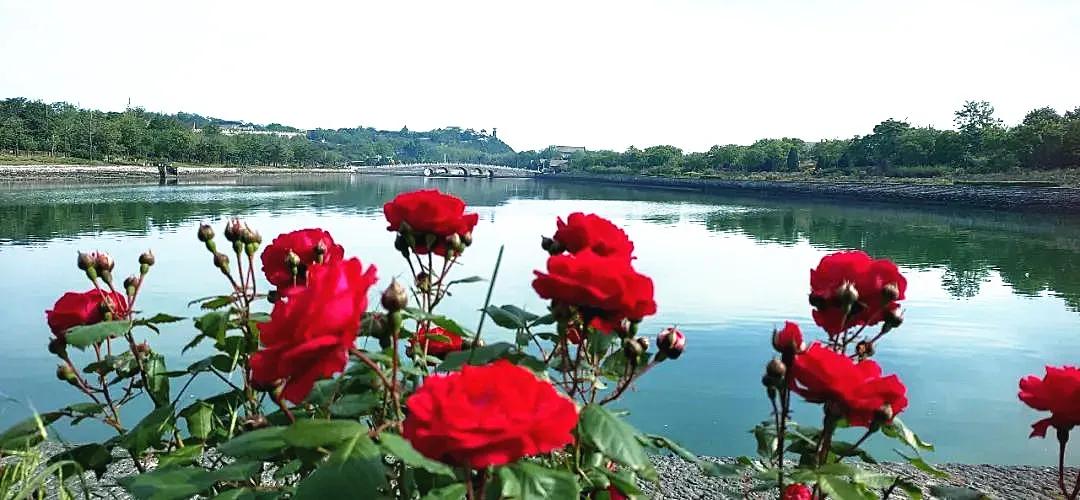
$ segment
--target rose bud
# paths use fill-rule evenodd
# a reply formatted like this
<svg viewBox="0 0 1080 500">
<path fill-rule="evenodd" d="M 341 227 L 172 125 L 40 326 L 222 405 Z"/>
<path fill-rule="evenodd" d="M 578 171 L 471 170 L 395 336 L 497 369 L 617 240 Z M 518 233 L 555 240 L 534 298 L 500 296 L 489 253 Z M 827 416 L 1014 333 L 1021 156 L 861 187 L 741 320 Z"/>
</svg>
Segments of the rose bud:
<svg viewBox="0 0 1080 500">
<path fill-rule="evenodd" d="M 459 234 L 455 233 L 446 237 L 446 242 L 448 247 L 455 253 L 459 254 L 463 252 L 465 247 Z"/>
<path fill-rule="evenodd" d="M 686 338 L 684 334 L 674 327 L 663 329 L 657 336 L 656 344 L 660 352 L 666 357 L 672 359 L 679 359 L 685 348 Z"/>
<path fill-rule="evenodd" d="M 286 254 L 285 263 L 289 269 L 292 275 L 295 276 L 299 273 L 299 268 L 301 264 L 301 259 L 296 253 L 291 250 L 290 249 L 287 255 Z"/>
<path fill-rule="evenodd" d="M 881 291 L 883 301 L 887 303 L 895 301 L 899 298 L 899 289 L 896 283 L 889 283 L 884 286 Z"/>
<path fill-rule="evenodd" d="M 402 253 L 403 255 L 407 255 L 409 247 L 407 239 L 403 235 L 399 234 L 395 239 L 394 244 L 395 249 Z"/>
<path fill-rule="evenodd" d="M 149 250 L 146 251 L 139 256 L 139 261 L 140 265 L 153 266 L 156 262 L 154 254 Z"/>
<path fill-rule="evenodd" d="M 809 302 L 811 306 L 817 309 L 824 309 L 828 304 L 826 300 L 822 297 L 814 294 L 809 294 Z"/>
<path fill-rule="evenodd" d="M 96 256 L 94 254 L 90 254 L 83 252 L 79 252 L 77 259 L 77 265 L 80 270 L 86 271 L 95 265 Z"/>
<path fill-rule="evenodd" d="M 132 275 L 125 279 L 123 285 L 126 292 L 129 296 L 134 296 L 135 292 L 138 287 L 140 281 L 137 276 Z"/>
<path fill-rule="evenodd" d="M 892 329 L 901 326 L 903 319 L 902 312 L 897 308 L 886 310 L 883 317 L 885 328 Z"/>
<path fill-rule="evenodd" d="M 229 274 L 229 265 L 230 261 L 228 256 L 225 254 L 220 252 L 216 252 L 214 256 L 213 261 L 215 266 L 221 270 L 224 273 Z"/>
<path fill-rule="evenodd" d="M 313 250 L 314 252 L 314 261 L 317 263 L 322 263 L 325 255 L 327 251 L 327 248 L 324 242 L 320 240 L 315 246 Z"/>
<path fill-rule="evenodd" d="M 66 343 L 65 339 L 57 337 L 53 337 L 48 344 L 48 348 L 49 352 L 62 358 L 66 357 Z"/>
<path fill-rule="evenodd" d="M 767 376 L 777 379 L 777 378 L 781 379 L 785 376 L 786 372 L 786 367 L 784 363 L 779 359 L 774 358 L 767 364 L 766 368 L 766 372 Z"/>
<path fill-rule="evenodd" d="M 430 276 L 425 272 L 420 272 L 415 279 L 415 285 L 417 289 L 421 291 L 426 293 L 430 288 Z"/>
<path fill-rule="evenodd" d="M 384 308 L 391 313 L 399 311 L 405 308 L 408 304 L 408 297 L 407 290 L 394 278 L 391 283 L 384 292 L 381 297 L 381 303 Z"/>
<path fill-rule="evenodd" d="M 278 302 L 280 299 L 280 293 L 275 289 L 271 289 L 267 294 L 267 298 L 268 302 L 273 303 L 271 304 Z"/>
<path fill-rule="evenodd" d="M 141 356 L 139 357 L 144 357 L 152 351 L 148 343 L 144 341 L 141 343 L 135 344 L 135 352 Z"/>
<path fill-rule="evenodd" d="M 856 303 L 859 299 L 859 295 L 857 290 L 853 283 L 846 281 L 835 290 L 837 299 L 842 306 L 849 306 Z"/>
<path fill-rule="evenodd" d="M 797 353 L 802 351 L 804 343 L 801 331 L 797 324 L 787 320 L 782 330 L 774 330 L 772 341 L 773 346 L 776 351 L 782 354 L 787 353 Z"/>
<path fill-rule="evenodd" d="M 649 347 L 649 342 L 648 338 L 644 337 L 638 337 L 634 339 L 639 345 L 643 353 L 644 352 L 648 351 Z"/>
<path fill-rule="evenodd" d="M 769 389 L 771 395 L 775 388 L 783 383 L 782 379 L 766 374 L 762 376 L 761 381 L 762 385 Z"/>
<path fill-rule="evenodd" d="M 859 341 L 856 346 L 856 353 L 858 357 L 863 358 L 867 358 L 872 357 L 875 353 L 874 345 L 872 343 L 865 341 Z"/>
<path fill-rule="evenodd" d="M 115 268 L 115 263 L 112 257 L 108 253 L 104 252 L 97 252 L 96 257 L 94 265 L 99 272 L 104 271 L 111 271 Z"/>
<path fill-rule="evenodd" d="M 238 241 L 244 228 L 244 226 L 238 218 L 233 218 L 226 224 L 224 232 L 225 238 L 230 242 L 234 243 Z"/>
<path fill-rule="evenodd" d="M 623 343 L 623 353 L 632 361 L 636 361 L 641 354 L 645 352 L 641 344 L 634 339 L 626 339 Z"/>
<path fill-rule="evenodd" d="M 471 245 L 473 241 L 473 237 L 471 231 L 462 234 L 461 236 L 462 242 L 466 247 L 471 246 Z"/>
<path fill-rule="evenodd" d="M 197 234 L 199 241 L 204 242 L 208 242 L 214 238 L 215 234 L 211 226 L 207 224 L 201 224 L 198 229 Z"/>
<path fill-rule="evenodd" d="M 261 235 L 257 231 L 253 230 L 248 227 L 244 227 L 244 228 L 241 232 L 240 240 L 245 244 L 261 243 Z"/>
<path fill-rule="evenodd" d="M 541 244 L 542 249 L 553 255 L 561 254 L 566 249 L 559 242 L 551 238 L 547 237 L 543 237 Z"/>
<path fill-rule="evenodd" d="M 69 366 L 65 364 L 59 364 L 56 371 L 56 376 L 58 380 L 66 381 L 70 383 L 75 384 L 77 380 L 77 375 L 73 369 Z"/>
</svg>

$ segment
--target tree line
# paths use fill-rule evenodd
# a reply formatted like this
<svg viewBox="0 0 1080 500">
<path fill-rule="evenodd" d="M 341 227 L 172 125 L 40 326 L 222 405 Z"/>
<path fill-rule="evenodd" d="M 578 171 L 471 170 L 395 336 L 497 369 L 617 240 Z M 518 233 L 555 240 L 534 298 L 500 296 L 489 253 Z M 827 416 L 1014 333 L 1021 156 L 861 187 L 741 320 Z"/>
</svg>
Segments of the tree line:
<svg viewBox="0 0 1080 500">
<path fill-rule="evenodd" d="M 381 131 L 365 127 L 303 131 L 279 124 L 260 125 L 222 120 L 189 113 L 165 114 L 134 108 L 119 112 L 105 112 L 83 108 L 64 102 L 48 103 L 20 98 L 0 100 L 0 151 L 18 156 L 31 155 L 58 156 L 119 163 L 138 163 L 164 161 L 222 165 L 309 166 L 331 166 L 349 163 L 380 164 L 446 160 L 490 163 L 514 151 L 487 131 L 450 127 L 427 132 L 399 131 Z"/>
<path fill-rule="evenodd" d="M 85 109 L 66 103 L 47 103 L 19 98 L 0 100 L 0 149 L 16 155 L 39 154 L 116 162 L 174 161 L 207 164 L 289 166 L 314 166 L 426 162 L 446 160 L 534 168 L 555 164 L 554 160 L 570 160 L 563 168 L 596 173 L 666 175 L 706 175 L 727 172 L 798 172 L 914 176 L 932 176 L 958 171 L 980 173 L 1019 169 L 1042 170 L 1080 167 L 1080 107 L 1061 114 L 1049 106 L 1030 111 L 1019 124 L 1008 126 L 994 116 L 994 107 L 985 101 L 967 101 L 955 114 L 955 129 L 920 127 L 891 117 L 874 127 L 871 134 L 812 142 L 795 138 L 761 139 L 749 145 L 717 145 L 704 152 L 686 152 L 672 145 L 659 145 L 640 149 L 632 146 L 622 152 L 606 150 L 582 151 L 565 157 L 554 148 L 516 152 L 490 132 L 450 127 L 424 132 L 378 130 L 366 127 L 302 131 L 280 124 L 259 125 L 221 120 L 188 113 L 162 114 L 135 108 L 119 112 L 104 112 Z"/>
</svg>

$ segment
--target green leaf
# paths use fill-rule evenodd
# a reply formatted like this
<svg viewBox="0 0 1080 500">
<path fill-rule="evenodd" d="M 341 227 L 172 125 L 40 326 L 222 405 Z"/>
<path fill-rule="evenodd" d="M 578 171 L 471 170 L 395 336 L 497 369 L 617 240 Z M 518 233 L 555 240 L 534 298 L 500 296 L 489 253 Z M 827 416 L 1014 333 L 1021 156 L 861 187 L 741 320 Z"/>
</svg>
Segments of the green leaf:
<svg viewBox="0 0 1080 500">
<path fill-rule="evenodd" d="M 176 500 L 187 499 L 205 491 L 219 481 L 243 481 L 258 473 L 262 466 L 262 462 L 236 462 L 212 471 L 194 467 L 164 467 L 145 473 L 131 475 L 117 479 L 118 483 L 135 498 L 141 500 Z"/>
<path fill-rule="evenodd" d="M 161 443 L 161 439 L 164 434 L 172 425 L 174 408 L 170 404 L 153 410 L 129 431 L 121 437 L 120 443 L 122 447 L 130 451 L 132 455 L 138 456 L 147 449 Z"/>
<path fill-rule="evenodd" d="M 465 284 L 485 281 L 485 279 L 479 276 L 472 276 L 464 278 L 450 281 L 447 286 L 458 284 Z"/>
<path fill-rule="evenodd" d="M 368 392 L 361 394 L 348 394 L 335 401 L 329 408 L 332 415 L 336 417 L 356 417 L 369 412 L 380 405 L 381 401 L 378 395 L 372 392 Z"/>
<path fill-rule="evenodd" d="M 739 475 L 740 468 L 731 464 L 723 464 L 711 461 L 699 459 L 696 455 L 672 440 L 666 437 L 657 435 L 644 435 L 639 438 L 646 446 L 650 446 L 658 449 L 667 449 L 671 451 L 681 458 L 696 465 L 701 471 L 707 475 L 715 477 L 728 477 Z"/>
<path fill-rule="evenodd" d="M 263 323 L 270 322 L 271 318 L 270 314 L 263 312 L 254 312 L 250 313 L 248 317 L 249 321 L 257 323 Z"/>
<path fill-rule="evenodd" d="M 531 322 L 529 326 L 532 327 L 542 325 L 548 325 L 555 324 L 556 320 L 552 314 L 547 314 L 536 318 Z"/>
<path fill-rule="evenodd" d="M 53 464 L 63 462 L 69 462 L 77 465 L 79 470 L 71 466 L 62 467 L 64 476 L 71 476 L 83 471 L 92 471 L 98 478 L 106 472 L 108 464 L 113 461 L 113 456 L 105 446 L 95 443 L 70 448 L 49 458 L 48 464 Z"/>
<path fill-rule="evenodd" d="M 227 490 L 213 497 L 212 500 L 271 500 L 279 498 L 283 495 L 281 491 L 258 491 L 247 488 L 238 488 Z"/>
<path fill-rule="evenodd" d="M 934 485 L 930 487 L 930 494 L 942 500 L 992 500 L 992 497 L 982 492 L 970 488 L 950 486 Z"/>
<path fill-rule="evenodd" d="M 148 391 L 157 406 L 168 404 L 170 397 L 169 377 L 168 376 L 164 356 L 160 354 L 153 354 L 146 359 L 144 366 L 146 373 L 148 385 Z"/>
<path fill-rule="evenodd" d="M 109 338 L 121 336 L 127 333 L 133 324 L 127 320 L 118 320 L 101 322 L 91 325 L 77 326 L 67 330 L 65 337 L 67 344 L 83 350 L 87 347 L 101 342 Z"/>
<path fill-rule="evenodd" d="M 297 486 L 295 500 L 319 500 L 339 498 L 344 494 L 352 498 L 380 498 L 380 489 L 386 486 L 386 473 L 381 461 L 377 458 L 352 458 L 342 462 L 329 462 L 316 469 L 311 475 L 301 481 Z"/>
<path fill-rule="evenodd" d="M 638 473 L 643 478 L 651 481 L 656 479 L 657 475 L 649 459 L 637 438 L 639 432 L 621 419 L 599 405 L 589 403 L 581 412 L 577 429 L 582 440 L 606 456 Z"/>
<path fill-rule="evenodd" d="M 835 500 L 876 500 L 876 495 L 863 488 L 850 482 L 844 478 L 828 475 L 824 475 L 818 477 L 818 484 L 823 492 Z"/>
<path fill-rule="evenodd" d="M 474 365 L 485 365 L 497 359 L 505 357 L 514 351 L 515 347 L 513 344 L 502 342 L 480 347 L 470 350 L 465 350 L 448 354 L 444 362 L 439 365 L 437 371 L 451 371 L 458 370 L 467 363 Z M 470 352 L 473 353 L 470 361 Z"/>
<path fill-rule="evenodd" d="M 830 445 L 830 451 L 840 457 L 858 457 L 865 463 L 875 464 L 879 463 L 867 452 L 860 448 L 855 448 L 852 443 L 841 441 L 833 441 Z"/>
<path fill-rule="evenodd" d="M 233 457 L 259 459 L 278 454 L 288 446 L 283 437 L 286 427 L 267 427 L 242 434 L 218 446 L 218 450 L 223 454 Z"/>
<path fill-rule="evenodd" d="M 17 423 L 0 434 L 0 451 L 10 451 L 23 450 L 45 439 L 45 428 L 63 415 L 57 412 L 38 414 Z"/>
<path fill-rule="evenodd" d="M 422 500 L 461 500 L 465 498 L 466 494 L 466 485 L 462 483 L 458 483 L 429 491 L 426 495 L 422 497 Z"/>
<path fill-rule="evenodd" d="M 408 465 L 422 469 L 433 474 L 453 476 L 455 472 L 447 465 L 430 459 L 425 457 L 413 448 L 411 444 L 399 435 L 384 432 L 379 434 L 378 441 L 381 448 L 388 453 L 399 458 Z"/>
<path fill-rule="evenodd" d="M 345 420 L 298 420 L 284 431 L 281 436 L 289 445 L 304 448 L 332 447 L 341 444 L 359 433 L 367 432 L 367 427 L 355 421 Z"/>
<path fill-rule="evenodd" d="M 196 439 L 205 440 L 210 434 L 212 430 L 214 406 L 203 401 L 196 401 L 196 402 L 182 410 L 179 415 L 186 419 L 189 434 Z"/>
<path fill-rule="evenodd" d="M 218 309 L 226 306 L 234 302 L 234 297 L 230 295 L 225 296 L 220 296 L 211 298 L 202 303 L 200 307 L 203 309 Z"/>
<path fill-rule="evenodd" d="M 175 449 L 169 453 L 159 456 L 159 467 L 180 466 L 190 465 L 196 461 L 201 455 L 203 451 L 203 447 L 200 443 L 195 445 L 188 445 L 182 448 Z"/>
<path fill-rule="evenodd" d="M 222 342 L 224 339 L 229 317 L 227 312 L 214 311 L 206 314 L 194 320 L 195 326 L 205 336 L 218 342 Z"/>
<path fill-rule="evenodd" d="M 522 329 L 527 325 L 526 321 L 515 313 L 507 308 L 508 306 L 499 307 L 494 305 L 489 305 L 485 311 L 490 318 L 499 326 L 505 328 L 513 330 Z"/>
<path fill-rule="evenodd" d="M 163 313 L 159 313 L 149 318 L 141 319 L 136 321 L 135 324 L 141 325 L 152 324 L 164 324 L 176 322 L 185 319 L 184 317 L 175 316 Z"/>
<path fill-rule="evenodd" d="M 274 471 L 273 478 L 280 480 L 298 472 L 303 465 L 303 461 L 299 459 L 295 459 L 286 463 Z"/>
<path fill-rule="evenodd" d="M 85 403 L 75 403 L 64 408 L 64 410 L 73 413 L 89 416 L 97 415 L 103 412 L 104 406 L 100 404 L 84 402 Z"/>
<path fill-rule="evenodd" d="M 453 320 L 444 316 L 430 316 L 429 318 L 432 323 L 448 331 L 458 335 L 464 338 L 471 338 L 475 336 L 474 333 L 463 327 Z"/>
<path fill-rule="evenodd" d="M 892 423 L 881 427 L 882 433 L 889 437 L 899 440 L 916 452 L 927 451 L 934 451 L 934 446 L 922 440 L 901 421 L 899 417 L 894 417 Z"/>
<path fill-rule="evenodd" d="M 580 495 L 580 488 L 575 475 L 562 471 L 553 470 L 530 462 L 519 462 L 503 468 L 513 473 L 518 491 L 510 498 L 524 500 L 559 499 L 577 499 Z M 506 493 L 504 484 L 504 494 Z"/>
<path fill-rule="evenodd" d="M 923 500 L 923 493 L 920 486 L 912 482 L 905 479 L 899 479 L 897 482 L 897 486 L 908 496 L 909 500 Z M 944 500 L 949 500 L 944 495 L 936 495 Z"/>
<path fill-rule="evenodd" d="M 893 450 L 899 455 L 916 468 L 927 473 L 936 478 L 946 478 L 950 476 L 945 472 L 935 468 L 919 456 L 908 456 L 898 450 Z"/>
</svg>

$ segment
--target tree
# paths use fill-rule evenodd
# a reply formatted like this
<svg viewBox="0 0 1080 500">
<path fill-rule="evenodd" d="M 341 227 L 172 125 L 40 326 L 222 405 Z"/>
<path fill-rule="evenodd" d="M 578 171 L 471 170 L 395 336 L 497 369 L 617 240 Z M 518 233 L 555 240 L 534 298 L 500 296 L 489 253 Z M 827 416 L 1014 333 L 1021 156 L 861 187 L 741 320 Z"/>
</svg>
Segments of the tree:
<svg viewBox="0 0 1080 500">
<path fill-rule="evenodd" d="M 0 147 L 10 149 L 17 157 L 21 150 L 29 149 L 32 139 L 22 119 L 15 116 L 9 116 L 0 123 Z"/>
<path fill-rule="evenodd" d="M 788 151 L 787 159 L 786 164 L 787 171 L 797 171 L 799 168 L 799 155 L 798 151 L 795 147 L 791 147 Z"/>
</svg>

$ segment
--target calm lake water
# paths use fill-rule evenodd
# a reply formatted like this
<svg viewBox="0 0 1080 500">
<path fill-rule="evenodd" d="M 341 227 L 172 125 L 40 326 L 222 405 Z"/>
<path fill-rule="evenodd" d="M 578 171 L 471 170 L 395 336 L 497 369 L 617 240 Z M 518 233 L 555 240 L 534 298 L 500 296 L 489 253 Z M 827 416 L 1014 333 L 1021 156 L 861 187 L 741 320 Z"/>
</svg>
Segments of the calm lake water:
<svg viewBox="0 0 1080 500">
<path fill-rule="evenodd" d="M 799 322 L 810 336 L 819 337 L 807 305 L 808 272 L 826 252 L 859 247 L 875 256 L 894 258 L 910 281 L 904 325 L 879 346 L 877 358 L 888 373 L 898 373 L 908 386 L 911 405 L 902 418 L 937 448 L 930 461 L 1050 464 L 1056 447 L 1052 440 L 1027 440 L 1030 423 L 1040 417 L 1016 400 L 1017 379 L 1048 364 L 1077 363 L 1080 301 L 1080 220 L 1058 217 L 934 209 L 922 210 L 835 203 L 725 197 L 682 192 L 516 180 L 344 177 L 246 179 L 211 185 L 0 186 L 0 291 L 5 347 L 0 353 L 0 425 L 79 400 L 77 392 L 54 378 L 55 360 L 45 349 L 49 334 L 43 313 L 63 291 L 88 285 L 75 266 L 76 250 L 107 250 L 116 257 L 118 279 L 137 270 L 137 254 L 151 247 L 158 258 L 139 303 L 142 310 L 192 316 L 186 301 L 224 291 L 224 284 L 195 235 L 197 223 L 208 220 L 219 229 L 224 218 L 241 215 L 268 240 L 281 231 L 316 226 L 328 229 L 350 254 L 379 267 L 380 284 L 407 273 L 405 262 L 395 252 L 380 207 L 401 191 L 433 186 L 459 195 L 482 217 L 460 275 L 489 275 L 500 245 L 507 247 L 492 303 L 515 304 L 537 312 L 544 307 L 529 285 L 533 271 L 545 264 L 539 236 L 554 233 L 556 217 L 575 211 L 596 212 L 624 226 L 636 245 L 637 268 L 655 279 L 659 313 L 644 323 L 643 333 L 676 324 L 689 336 L 687 354 L 652 371 L 624 401 L 634 423 L 644 430 L 666 434 L 703 455 L 753 454 L 753 438 L 745 431 L 767 416 L 769 406 L 758 380 L 770 355 L 771 329 L 788 319 Z M 192 330 L 190 321 L 168 326 L 151 344 L 166 354 L 172 368 L 181 368 L 205 356 L 201 349 L 179 355 Z M 487 284 L 464 285 L 441 309 L 474 326 Z M 75 428 L 58 427 L 63 437 L 75 441 L 107 435 L 105 426 L 87 423 Z M 817 409 L 798 405 L 794 418 L 809 423 L 821 417 Z M 892 440 L 877 439 L 874 452 L 892 459 Z M 493 327 L 484 332 L 489 341 L 510 334 Z M 216 388 L 212 379 L 192 385 L 200 393 Z"/>
</svg>

